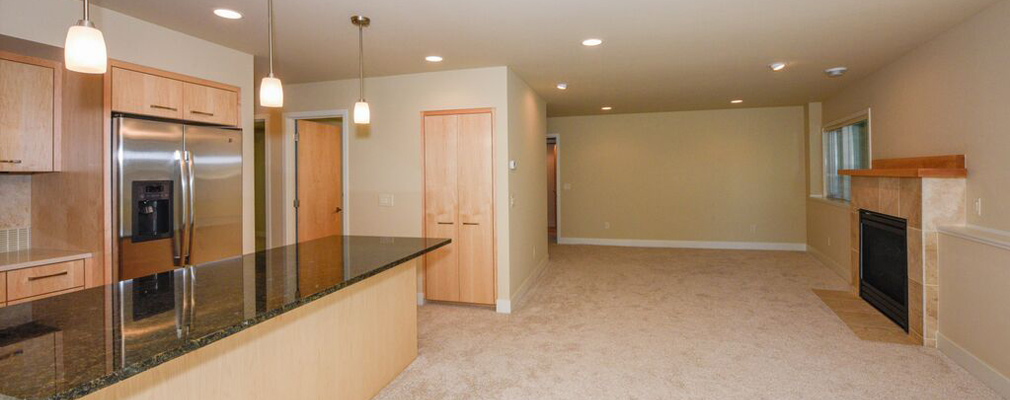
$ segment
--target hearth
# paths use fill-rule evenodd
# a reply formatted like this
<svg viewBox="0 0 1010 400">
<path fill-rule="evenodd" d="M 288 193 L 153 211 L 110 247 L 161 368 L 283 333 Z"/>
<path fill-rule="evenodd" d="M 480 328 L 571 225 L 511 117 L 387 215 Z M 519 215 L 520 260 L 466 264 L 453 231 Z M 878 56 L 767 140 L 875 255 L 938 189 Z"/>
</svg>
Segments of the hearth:
<svg viewBox="0 0 1010 400">
<path fill-rule="evenodd" d="M 900 326 L 907 332 L 909 328 L 908 319 L 908 274 L 907 223 L 905 219 L 860 209 L 860 271 L 859 290 L 860 296 Z"/>
</svg>

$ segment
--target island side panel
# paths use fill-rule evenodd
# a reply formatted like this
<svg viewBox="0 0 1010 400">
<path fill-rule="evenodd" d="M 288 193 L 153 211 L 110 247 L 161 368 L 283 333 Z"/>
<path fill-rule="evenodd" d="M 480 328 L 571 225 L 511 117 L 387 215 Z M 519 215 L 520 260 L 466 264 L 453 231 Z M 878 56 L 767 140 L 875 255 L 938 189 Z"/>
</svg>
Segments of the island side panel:
<svg viewBox="0 0 1010 400">
<path fill-rule="evenodd" d="M 409 365 L 417 356 L 416 258 L 415 259 L 301 307 L 144 372 L 85 397 L 89 400 L 211 398 L 270 399 L 289 398 L 369 399 L 375 395 Z"/>
</svg>

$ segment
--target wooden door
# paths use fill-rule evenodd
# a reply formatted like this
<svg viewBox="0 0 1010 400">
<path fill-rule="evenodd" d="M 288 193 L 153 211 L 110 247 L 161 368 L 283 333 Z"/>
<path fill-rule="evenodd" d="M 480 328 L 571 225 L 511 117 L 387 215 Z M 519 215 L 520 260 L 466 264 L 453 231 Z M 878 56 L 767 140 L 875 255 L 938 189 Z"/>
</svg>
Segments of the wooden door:
<svg viewBox="0 0 1010 400">
<path fill-rule="evenodd" d="M 451 239 L 452 243 L 425 255 L 425 291 L 427 299 L 443 301 L 460 301 L 460 292 L 457 250 L 458 246 L 457 177 L 457 160 L 458 115 L 439 115 L 424 117 L 424 200 L 425 210 L 424 225 L 426 237 Z"/>
<path fill-rule="evenodd" d="M 238 126 L 238 96 L 236 92 L 190 83 L 183 83 L 183 117 L 187 120 L 233 126 Z"/>
<path fill-rule="evenodd" d="M 112 111 L 179 119 L 183 118 L 183 82 L 177 80 L 120 68 L 112 67 Z"/>
<path fill-rule="evenodd" d="M 55 69 L 36 65 L 0 59 L 0 172 L 40 172 L 53 171 L 54 152 L 55 114 L 54 90 L 56 84 Z"/>
<path fill-rule="evenodd" d="M 460 114 L 457 150 L 458 167 L 457 171 L 459 204 L 459 240 L 457 249 L 459 256 L 460 301 L 469 303 L 486 304 L 495 304 L 495 297 L 493 191 L 493 178 L 492 163 L 493 153 L 492 118 L 490 113 Z"/>
<path fill-rule="evenodd" d="M 342 234 L 342 206 L 343 202 L 342 181 L 342 151 L 341 128 L 337 125 L 326 124 L 305 120 L 298 120 L 296 126 L 298 138 L 297 147 L 297 192 L 298 206 L 297 210 L 298 242 L 304 242 L 324 237 Z"/>
</svg>

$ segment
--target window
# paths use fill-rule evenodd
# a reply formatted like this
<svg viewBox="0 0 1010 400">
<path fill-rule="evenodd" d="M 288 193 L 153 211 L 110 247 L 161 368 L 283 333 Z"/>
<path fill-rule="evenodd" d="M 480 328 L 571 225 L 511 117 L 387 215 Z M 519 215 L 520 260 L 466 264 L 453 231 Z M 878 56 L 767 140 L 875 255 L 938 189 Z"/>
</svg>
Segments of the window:
<svg viewBox="0 0 1010 400">
<path fill-rule="evenodd" d="M 851 200 L 851 177 L 838 174 L 838 170 L 870 168 L 869 141 L 869 114 L 864 114 L 857 118 L 849 119 L 842 123 L 830 126 L 823 131 L 824 149 L 825 197 L 832 199 L 847 201 Z"/>
</svg>

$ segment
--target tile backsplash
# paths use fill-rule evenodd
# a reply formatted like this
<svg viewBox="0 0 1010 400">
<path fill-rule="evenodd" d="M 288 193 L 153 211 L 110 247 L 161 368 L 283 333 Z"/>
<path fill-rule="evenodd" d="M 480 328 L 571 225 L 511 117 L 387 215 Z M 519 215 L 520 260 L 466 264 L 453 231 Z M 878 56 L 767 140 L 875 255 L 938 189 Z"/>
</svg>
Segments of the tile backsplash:
<svg viewBox="0 0 1010 400">
<path fill-rule="evenodd" d="M 31 223 L 31 175 L 6 174 L 0 173 L 0 230 L 28 227 Z"/>
<path fill-rule="evenodd" d="M 0 253 L 25 249 L 30 247 L 30 227 L 24 227 L 22 228 L 0 229 Z"/>
</svg>

